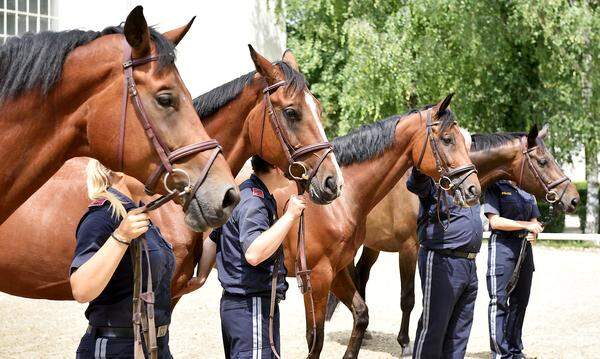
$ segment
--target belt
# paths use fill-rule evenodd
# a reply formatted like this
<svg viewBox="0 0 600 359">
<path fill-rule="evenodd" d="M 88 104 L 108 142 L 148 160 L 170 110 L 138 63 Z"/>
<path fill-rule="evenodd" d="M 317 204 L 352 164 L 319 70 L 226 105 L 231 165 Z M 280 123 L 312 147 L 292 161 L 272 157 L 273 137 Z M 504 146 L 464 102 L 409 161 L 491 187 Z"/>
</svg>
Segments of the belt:
<svg viewBox="0 0 600 359">
<path fill-rule="evenodd" d="M 432 251 L 447 256 L 463 258 L 471 260 L 475 259 L 478 253 L 476 252 L 467 252 L 449 249 L 437 249 Z"/>
<path fill-rule="evenodd" d="M 134 336 L 133 327 L 94 327 L 89 324 L 85 333 L 90 334 L 95 331 L 95 335 L 98 337 L 117 338 L 133 338 Z M 156 328 L 157 330 L 157 338 L 164 337 L 168 332 L 169 325 L 164 325 Z"/>
<path fill-rule="evenodd" d="M 528 234 L 530 232 L 519 230 L 521 231 L 512 231 L 504 232 L 506 231 L 498 232 L 492 232 L 492 234 L 495 234 L 497 238 L 506 239 L 521 239 L 525 238 Z"/>
</svg>

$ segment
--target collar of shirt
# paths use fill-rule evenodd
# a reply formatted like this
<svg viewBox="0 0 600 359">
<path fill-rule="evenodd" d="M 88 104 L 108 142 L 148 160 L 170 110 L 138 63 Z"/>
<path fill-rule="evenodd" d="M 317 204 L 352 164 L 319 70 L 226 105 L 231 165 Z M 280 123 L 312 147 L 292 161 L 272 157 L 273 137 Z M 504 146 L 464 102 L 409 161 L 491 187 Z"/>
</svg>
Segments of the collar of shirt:
<svg viewBox="0 0 600 359">
<path fill-rule="evenodd" d="M 121 192 L 112 187 L 108 187 L 108 191 L 115 195 L 122 202 L 124 206 L 127 211 L 131 211 L 129 210 L 139 207 L 133 202 L 134 201 Z M 142 201 L 141 203 L 140 201 L 140 206 L 143 205 Z"/>
<path fill-rule="evenodd" d="M 275 199 L 269 191 L 267 187 L 264 183 L 259 177 L 254 174 L 251 174 L 250 179 L 256 187 L 262 190 L 266 198 L 271 199 Z"/>
</svg>

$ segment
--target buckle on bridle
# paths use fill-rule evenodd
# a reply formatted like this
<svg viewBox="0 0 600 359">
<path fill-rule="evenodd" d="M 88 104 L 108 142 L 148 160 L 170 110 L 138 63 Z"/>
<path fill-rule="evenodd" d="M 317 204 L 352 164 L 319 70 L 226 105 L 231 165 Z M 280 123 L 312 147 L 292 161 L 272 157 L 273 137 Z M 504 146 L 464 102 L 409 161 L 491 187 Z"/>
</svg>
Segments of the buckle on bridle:
<svg viewBox="0 0 600 359">
<path fill-rule="evenodd" d="M 133 66 L 133 60 L 128 60 L 124 62 L 123 63 L 123 68 L 126 69 L 132 66 Z"/>
<path fill-rule="evenodd" d="M 441 176 L 438 182 L 438 185 L 442 190 L 447 191 L 451 190 L 452 189 L 454 185 L 452 181 L 449 177 L 445 176 Z"/>
<path fill-rule="evenodd" d="M 555 191 L 551 190 L 552 191 L 547 192 L 545 196 L 546 201 L 551 204 L 556 203 L 558 199 L 558 195 Z"/>
<path fill-rule="evenodd" d="M 165 189 L 169 194 L 178 193 L 178 195 L 182 195 L 186 193 L 188 193 L 192 190 L 191 183 L 191 179 L 188 173 L 185 171 L 181 169 L 174 168 L 172 172 L 167 172 L 165 176 L 164 177 L 163 184 Z M 187 181 L 187 185 L 185 186 L 183 191 L 180 191 L 176 189 L 170 189 L 167 182 L 168 182 L 168 178 L 177 172 L 182 174 L 186 177 Z"/>
<path fill-rule="evenodd" d="M 296 161 L 291 163 L 288 168 L 288 172 L 289 172 L 291 178 L 297 181 L 306 180 L 310 179 L 309 178 L 308 173 L 309 173 L 308 168 L 303 164 L 305 163 L 301 162 Z"/>
</svg>

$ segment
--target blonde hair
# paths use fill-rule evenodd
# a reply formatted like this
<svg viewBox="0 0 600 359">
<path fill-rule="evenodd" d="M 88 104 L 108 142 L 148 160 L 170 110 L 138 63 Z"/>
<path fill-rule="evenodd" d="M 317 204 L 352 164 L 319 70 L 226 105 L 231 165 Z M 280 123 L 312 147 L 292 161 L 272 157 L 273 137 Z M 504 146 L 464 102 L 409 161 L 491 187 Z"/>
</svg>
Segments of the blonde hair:
<svg viewBox="0 0 600 359">
<path fill-rule="evenodd" d="M 111 178 L 114 172 L 107 168 L 98 161 L 94 159 L 89 160 L 86 170 L 86 178 L 87 192 L 89 199 L 94 200 L 105 199 L 109 201 L 112 215 L 118 218 L 124 217 L 127 213 L 122 203 L 117 196 L 107 190 L 112 185 Z"/>
</svg>

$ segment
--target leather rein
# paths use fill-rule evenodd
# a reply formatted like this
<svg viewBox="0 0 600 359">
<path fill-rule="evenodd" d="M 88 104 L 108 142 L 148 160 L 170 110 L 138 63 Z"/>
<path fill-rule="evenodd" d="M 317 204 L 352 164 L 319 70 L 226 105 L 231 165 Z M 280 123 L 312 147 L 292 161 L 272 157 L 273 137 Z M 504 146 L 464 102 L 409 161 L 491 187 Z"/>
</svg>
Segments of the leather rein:
<svg viewBox="0 0 600 359">
<path fill-rule="evenodd" d="M 458 188 L 469 176 L 478 172 L 473 163 L 469 164 L 452 169 L 449 165 L 447 160 L 439 149 L 437 142 L 431 132 L 431 127 L 440 125 L 440 121 L 432 121 L 431 116 L 431 109 L 428 108 L 426 118 L 426 136 L 419 157 L 418 161 L 415 167 L 419 170 L 428 144 L 430 144 L 438 173 L 440 173 L 440 179 L 436 182 L 436 186 L 446 192 L 450 191 L 453 188 Z M 442 223 L 440 216 L 440 200 L 444 199 L 446 206 L 446 213 L 448 221 L 445 226 L 442 224 L 444 231 L 448 228 L 450 221 L 450 211 L 446 196 L 442 196 L 441 191 L 438 191 L 438 196 L 436 210 L 438 221 Z M 422 121 L 421 113 L 419 111 L 419 119 Z"/>
<path fill-rule="evenodd" d="M 145 132 L 161 162 L 160 166 L 153 172 L 145 184 L 145 192 L 149 195 L 157 194 L 154 190 L 161 176 L 166 172 L 162 183 L 167 193 L 142 207 L 141 212 L 148 212 L 156 209 L 173 199 L 187 194 L 188 196 L 183 205 L 184 212 L 188 208 L 196 193 L 206 178 L 211 167 L 222 149 L 218 142 L 213 139 L 199 142 L 170 151 L 149 119 L 139 95 L 133 74 L 134 67 L 146 64 L 158 60 L 158 56 L 148 56 L 143 58 L 133 59 L 131 46 L 123 39 L 123 57 L 124 85 L 117 154 L 118 158 L 118 166 L 122 172 L 124 165 L 124 148 L 127 105 L 129 96 Z M 155 296 L 153 288 L 151 267 L 146 237 L 142 235 L 132 241 L 130 249 L 134 271 L 134 280 L 132 308 L 132 320 L 134 335 L 134 359 L 146 358 L 143 347 L 142 336 L 148 352 L 151 359 L 158 359 L 157 331 L 154 312 Z M 212 150 L 208 160 L 193 187 L 189 174 L 185 170 L 174 167 L 175 163 L 182 159 L 208 150 Z M 187 178 L 187 184 L 183 191 L 168 186 L 168 178 L 179 174 Z M 142 269 L 143 264 L 142 251 L 146 255 L 146 290 L 142 293 L 143 281 Z"/>
<path fill-rule="evenodd" d="M 263 102 L 264 110 L 268 112 L 268 116 L 272 127 L 282 147 L 288 162 L 288 171 L 284 174 L 287 178 L 295 181 L 299 195 L 303 194 L 309 186 L 311 181 L 325 159 L 333 149 L 333 145 L 328 142 L 317 143 L 304 146 L 293 146 L 288 137 L 270 99 L 270 95 L 279 88 L 287 84 L 285 80 L 267 86 L 263 89 Z M 297 241 L 297 254 L 295 262 L 295 273 L 301 293 L 308 296 L 309 309 L 312 317 L 312 345 L 309 352 L 309 357 L 315 349 L 317 331 L 312 288 L 310 275 L 311 271 L 307 266 L 305 232 L 305 221 L 304 212 L 302 212 L 299 222 Z M 274 324 L 275 306 L 277 301 L 276 293 L 281 262 L 279 255 L 274 262 L 271 288 L 269 322 L 269 341 L 274 357 L 281 358 L 274 344 Z M 315 165 L 309 170 L 306 164 L 299 159 L 311 154 L 317 157 Z M 265 116 L 263 116 L 260 145 L 262 154 L 262 147 L 265 124 Z M 321 156 L 315 153 L 324 150 Z M 276 253 L 281 252 L 281 246 Z"/>
</svg>

